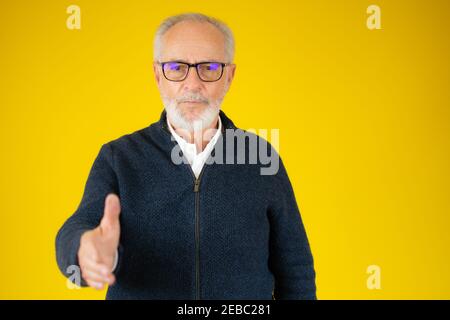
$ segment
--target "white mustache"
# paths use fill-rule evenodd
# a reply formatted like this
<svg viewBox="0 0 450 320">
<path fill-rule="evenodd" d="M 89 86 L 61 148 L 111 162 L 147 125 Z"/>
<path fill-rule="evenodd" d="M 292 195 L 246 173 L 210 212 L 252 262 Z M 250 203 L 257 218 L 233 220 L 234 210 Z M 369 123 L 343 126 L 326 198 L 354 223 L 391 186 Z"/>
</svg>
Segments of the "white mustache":
<svg viewBox="0 0 450 320">
<path fill-rule="evenodd" d="M 194 93 L 188 93 L 176 99 L 176 102 L 179 103 L 188 101 L 192 101 L 205 103 L 209 104 L 209 100 L 201 95 L 202 94 Z"/>
</svg>

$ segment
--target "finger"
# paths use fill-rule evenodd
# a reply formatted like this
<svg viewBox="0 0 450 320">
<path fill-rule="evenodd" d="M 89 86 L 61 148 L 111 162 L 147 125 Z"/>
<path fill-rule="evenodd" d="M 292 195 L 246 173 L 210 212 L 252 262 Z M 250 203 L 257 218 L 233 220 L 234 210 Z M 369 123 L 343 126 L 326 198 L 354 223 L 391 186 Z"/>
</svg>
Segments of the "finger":
<svg viewBox="0 0 450 320">
<path fill-rule="evenodd" d="M 105 264 L 96 262 L 96 261 L 89 259 L 85 259 L 83 265 L 80 267 L 85 268 L 91 270 L 102 275 L 103 276 L 107 276 L 112 273 L 110 269 Z"/>
<path fill-rule="evenodd" d="M 86 280 L 87 284 L 91 287 L 96 288 L 94 289 L 100 290 L 104 288 L 104 284 L 102 282 L 98 282 L 90 280 Z"/>
<path fill-rule="evenodd" d="M 87 279 L 98 282 L 105 282 L 109 284 L 111 284 L 113 283 L 115 279 L 114 275 L 111 274 L 107 276 L 105 276 L 95 270 L 87 268 L 83 268 L 82 271 L 83 278 L 87 280 Z"/>
<path fill-rule="evenodd" d="M 82 269 L 83 272 L 85 272 L 86 276 L 93 279 L 94 280 L 99 281 L 99 280 L 107 283 L 111 285 L 116 282 L 115 281 L 115 276 L 106 266 L 98 264 L 94 262 L 90 262 L 92 263 L 85 264 Z"/>
<path fill-rule="evenodd" d="M 115 194 L 111 193 L 106 197 L 105 202 L 104 214 L 100 224 L 103 233 L 108 233 L 118 231 L 120 230 L 120 226 L 119 217 L 121 209 L 119 197 Z"/>
</svg>

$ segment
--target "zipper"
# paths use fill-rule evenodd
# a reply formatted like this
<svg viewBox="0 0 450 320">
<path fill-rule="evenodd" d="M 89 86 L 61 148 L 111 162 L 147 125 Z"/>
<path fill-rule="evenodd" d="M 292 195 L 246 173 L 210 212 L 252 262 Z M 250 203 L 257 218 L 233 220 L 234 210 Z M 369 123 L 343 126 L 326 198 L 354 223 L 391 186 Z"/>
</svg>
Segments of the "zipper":
<svg viewBox="0 0 450 320">
<path fill-rule="evenodd" d="M 195 293 L 195 300 L 201 300 L 200 293 L 200 215 L 199 208 L 200 194 L 199 196 L 201 178 L 203 174 L 204 170 L 206 166 L 206 162 L 200 173 L 198 179 L 195 175 L 190 165 L 188 163 L 187 166 L 194 180 L 194 186 L 193 190 L 195 195 L 195 244 L 196 248 L 195 257 L 195 272 L 196 276 L 195 283 L 196 288 Z M 172 135 L 164 123 L 163 126 L 163 131 L 167 133 L 171 137 Z M 171 140 L 175 146 L 177 142 Z M 183 157 L 187 160 L 184 155 L 183 153 Z"/>
<path fill-rule="evenodd" d="M 188 168 L 192 175 L 194 179 L 194 185 L 193 189 L 195 196 L 195 239 L 196 251 L 195 255 L 196 277 L 195 281 L 196 285 L 196 290 L 195 300 L 201 300 L 200 291 L 200 212 L 199 208 L 200 194 L 200 184 L 203 173 L 206 167 L 206 162 L 197 179 L 190 165 L 188 164 Z"/>
<path fill-rule="evenodd" d="M 195 279 L 196 287 L 196 293 L 195 300 L 201 300 L 200 293 L 200 212 L 199 208 L 200 194 L 200 184 L 202 175 L 206 166 L 206 163 L 202 169 L 200 173 L 198 179 L 195 175 L 191 167 L 188 166 L 194 178 L 194 186 L 193 190 L 195 195 L 195 235 L 196 253 L 195 257 L 196 273 L 196 281 Z"/>
<path fill-rule="evenodd" d="M 195 230 L 196 252 L 196 300 L 200 300 L 200 238 L 199 231 L 200 233 L 199 212 L 199 191 L 200 179 L 196 178 L 194 182 L 195 204 Z"/>
</svg>

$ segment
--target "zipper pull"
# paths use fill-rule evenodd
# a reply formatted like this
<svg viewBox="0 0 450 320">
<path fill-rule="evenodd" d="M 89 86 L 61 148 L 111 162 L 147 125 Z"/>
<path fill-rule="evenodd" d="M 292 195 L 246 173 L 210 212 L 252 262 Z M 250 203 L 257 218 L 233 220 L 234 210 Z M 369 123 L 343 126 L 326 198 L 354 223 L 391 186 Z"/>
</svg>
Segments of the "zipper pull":
<svg viewBox="0 0 450 320">
<path fill-rule="evenodd" d="M 199 186 L 200 180 L 198 179 L 196 179 L 194 185 L 194 192 L 198 192 L 199 190 Z"/>
</svg>

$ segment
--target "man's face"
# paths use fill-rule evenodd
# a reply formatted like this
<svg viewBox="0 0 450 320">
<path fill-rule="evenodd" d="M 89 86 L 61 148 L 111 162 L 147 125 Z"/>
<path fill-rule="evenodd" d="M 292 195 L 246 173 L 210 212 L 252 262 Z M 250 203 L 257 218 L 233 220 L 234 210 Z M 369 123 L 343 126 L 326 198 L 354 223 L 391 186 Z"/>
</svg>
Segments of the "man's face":
<svg viewBox="0 0 450 320">
<path fill-rule="evenodd" d="M 203 128 L 209 127 L 217 117 L 220 109 L 220 105 L 231 84 L 235 70 L 235 65 L 224 66 L 222 78 L 214 82 L 205 82 L 200 79 L 195 68 L 190 68 L 185 80 L 178 82 L 170 81 L 165 78 L 160 64 L 154 63 L 155 76 L 169 119 L 175 126 L 192 132 L 195 123 Z M 226 57 L 224 37 L 218 29 L 211 24 L 191 21 L 185 21 L 177 24 L 168 30 L 162 38 L 162 49 L 160 62 L 175 61 L 182 61 L 187 63 L 210 62 L 229 62 Z"/>
</svg>

